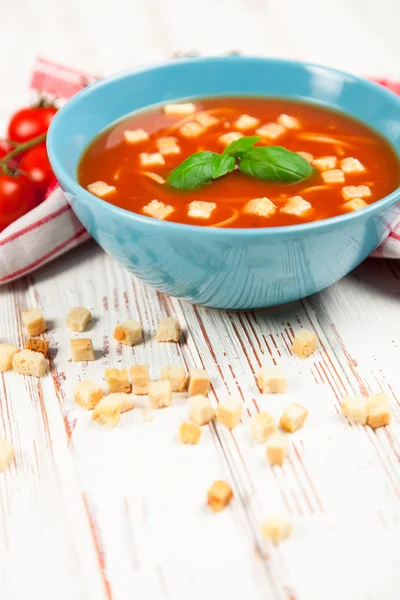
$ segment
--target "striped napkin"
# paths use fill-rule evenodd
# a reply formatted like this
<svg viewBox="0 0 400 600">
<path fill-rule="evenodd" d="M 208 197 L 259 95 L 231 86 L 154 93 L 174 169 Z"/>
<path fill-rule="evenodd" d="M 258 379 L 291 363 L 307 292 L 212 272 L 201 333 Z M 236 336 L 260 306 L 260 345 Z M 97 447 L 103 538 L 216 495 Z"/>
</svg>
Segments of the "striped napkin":
<svg viewBox="0 0 400 600">
<path fill-rule="evenodd" d="M 37 207 L 13 223 L 0 233 L 0 284 L 8 283 L 37 269 L 87 240 L 90 236 L 75 215 L 66 201 L 55 180 L 47 192 L 45 200 Z M 30 85 L 31 91 L 37 93 L 50 100 L 56 99 L 59 106 L 86 85 L 97 79 L 82 72 L 54 63 L 43 58 L 38 58 L 35 64 Z M 383 258 L 400 258 L 400 213 L 399 221 L 385 240 L 372 256 Z M 399 94 L 400 94 L 400 83 L 383 80 L 374 80 Z"/>
</svg>

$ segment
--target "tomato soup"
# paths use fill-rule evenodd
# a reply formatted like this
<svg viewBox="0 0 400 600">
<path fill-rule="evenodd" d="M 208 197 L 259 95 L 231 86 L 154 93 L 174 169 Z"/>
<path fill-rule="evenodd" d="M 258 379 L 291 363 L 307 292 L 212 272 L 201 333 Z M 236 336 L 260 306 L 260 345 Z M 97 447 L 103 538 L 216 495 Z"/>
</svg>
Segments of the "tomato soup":
<svg viewBox="0 0 400 600">
<path fill-rule="evenodd" d="M 399 183 L 399 162 L 389 144 L 366 126 L 344 115 L 310 104 L 274 98 L 229 97 L 175 102 L 131 115 L 102 132 L 86 149 L 78 167 L 78 180 L 81 185 L 107 202 L 139 214 L 175 222 L 203 226 L 245 228 L 282 226 L 319 220 L 362 209 L 396 189 Z M 235 152 L 235 143 L 238 139 L 245 150 Z"/>
</svg>

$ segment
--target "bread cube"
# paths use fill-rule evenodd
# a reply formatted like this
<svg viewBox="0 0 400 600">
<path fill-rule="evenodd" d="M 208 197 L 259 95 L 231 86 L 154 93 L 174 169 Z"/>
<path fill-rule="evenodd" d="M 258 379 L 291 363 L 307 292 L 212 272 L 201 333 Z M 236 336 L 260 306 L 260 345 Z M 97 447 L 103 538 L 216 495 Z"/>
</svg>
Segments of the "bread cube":
<svg viewBox="0 0 400 600">
<path fill-rule="evenodd" d="M 146 141 L 150 138 L 148 134 L 144 129 L 140 128 L 139 129 L 133 130 L 125 130 L 123 134 L 124 136 L 125 141 L 130 144 L 136 144 L 141 142 Z"/>
<path fill-rule="evenodd" d="M 227 132 L 229 133 L 222 134 L 218 139 L 223 145 L 227 146 L 233 142 L 243 137 L 243 134 L 242 134 L 238 132 Z"/>
<path fill-rule="evenodd" d="M 132 386 L 132 393 L 138 395 L 144 395 L 148 394 L 150 378 L 149 377 L 149 367 L 146 365 L 132 365 L 129 370 L 129 374 Z"/>
<path fill-rule="evenodd" d="M 44 357 L 42 353 L 29 350 L 23 350 L 15 354 L 12 359 L 12 366 L 14 371 L 22 375 L 28 375 L 38 377 L 42 377 L 47 373 L 48 367 L 48 360 Z"/>
<path fill-rule="evenodd" d="M 270 436 L 277 430 L 277 425 L 275 421 L 271 415 L 267 412 L 260 412 L 252 418 L 251 423 L 251 435 L 252 439 L 260 443 L 265 443 Z"/>
<path fill-rule="evenodd" d="M 263 536 L 265 540 L 274 544 L 277 545 L 289 537 L 293 529 L 291 520 L 285 515 L 281 514 L 270 514 L 264 521 L 262 525 L 261 530 Z"/>
<path fill-rule="evenodd" d="M 258 126 L 260 122 L 261 121 L 257 118 L 253 117 L 246 114 L 242 114 L 234 123 L 233 126 L 241 131 L 246 131 L 250 129 L 252 129 Z"/>
<path fill-rule="evenodd" d="M 85 331 L 88 325 L 92 318 L 91 312 L 87 309 L 83 307 L 72 307 L 67 315 L 66 322 L 67 326 L 74 332 L 81 332 Z"/>
<path fill-rule="evenodd" d="M 181 103 L 179 104 L 168 104 L 164 106 L 164 113 L 168 115 L 179 116 L 185 116 L 190 115 L 196 112 L 196 105 L 193 103 Z"/>
<path fill-rule="evenodd" d="M 30 309 L 22 312 L 22 320 L 27 332 L 31 336 L 36 336 L 44 332 L 47 327 L 44 319 L 41 313 L 38 309 Z"/>
<path fill-rule="evenodd" d="M 102 398 L 93 411 L 92 416 L 93 421 L 101 425 L 106 425 L 110 427 L 116 426 L 119 422 L 121 413 L 134 409 L 134 400 L 132 395 L 123 393 L 114 393 Z"/>
<path fill-rule="evenodd" d="M 189 121 L 191 122 L 184 123 L 179 129 L 180 134 L 185 137 L 188 138 L 195 138 L 199 136 L 205 132 L 205 128 L 198 123 L 194 121 Z"/>
<path fill-rule="evenodd" d="M 98 197 L 103 198 L 108 196 L 116 191 L 116 187 L 108 184 L 102 181 L 97 181 L 92 183 L 87 186 L 88 191 L 94 195 Z"/>
<path fill-rule="evenodd" d="M 270 436 L 267 441 L 266 451 L 266 455 L 268 462 L 272 465 L 277 465 L 282 466 L 288 454 L 288 441 L 286 436 L 278 432 L 273 432 Z"/>
<path fill-rule="evenodd" d="M 306 419 L 308 415 L 308 409 L 301 405 L 296 403 L 292 403 L 285 408 L 283 413 L 280 419 L 280 427 L 284 430 L 291 433 L 295 432 L 303 426 Z"/>
<path fill-rule="evenodd" d="M 105 369 L 105 376 L 109 391 L 109 393 L 120 393 L 118 392 L 129 393 L 131 390 L 131 385 L 128 378 L 128 374 L 127 369 L 123 368 L 124 369 L 119 370 L 115 368 Z"/>
<path fill-rule="evenodd" d="M 243 410 L 243 401 L 238 397 L 232 396 L 217 405 L 217 419 L 220 423 L 224 425 L 229 429 L 233 429 L 237 426 L 241 419 Z"/>
<path fill-rule="evenodd" d="M 164 204 L 164 203 L 154 199 L 147 205 L 143 206 L 142 212 L 147 215 L 160 220 L 164 220 L 170 216 L 174 212 L 174 208 L 172 206 Z"/>
<path fill-rule="evenodd" d="M 114 339 L 120 343 L 125 345 L 132 346 L 137 344 L 142 338 L 142 328 L 139 322 L 133 319 L 126 319 L 125 321 L 115 327 L 113 334 Z"/>
<path fill-rule="evenodd" d="M 300 124 L 299 120 L 292 116 L 290 116 L 286 114 L 281 114 L 277 119 L 277 123 L 281 125 L 286 129 L 291 130 L 299 129 L 300 128 Z"/>
<path fill-rule="evenodd" d="M 191 444 L 193 445 L 198 444 L 201 436 L 201 428 L 196 423 L 184 421 L 180 426 L 179 431 L 179 437 L 180 441 L 184 444 Z"/>
<path fill-rule="evenodd" d="M 352 198 L 354 199 L 350 200 L 343 204 L 343 209 L 350 212 L 360 210 L 367 207 L 368 205 L 363 199 L 359 198 Z"/>
<path fill-rule="evenodd" d="M 197 369 L 193 368 L 189 369 L 188 390 L 189 394 L 194 396 L 198 395 L 202 395 L 204 396 L 208 394 L 210 386 L 210 377 L 205 369 Z"/>
<path fill-rule="evenodd" d="M 197 113 L 194 117 L 194 120 L 202 126 L 206 128 L 212 127 L 218 123 L 219 123 L 219 119 L 211 115 L 206 112 L 199 112 L 201 113 Z"/>
<path fill-rule="evenodd" d="M 391 418 L 391 412 L 387 394 L 381 393 L 376 395 L 368 397 L 368 412 L 367 425 L 374 429 L 384 426 L 389 425 Z"/>
<path fill-rule="evenodd" d="M 296 332 L 294 337 L 294 341 L 291 349 L 293 353 L 302 358 L 306 358 L 315 352 L 317 345 L 317 340 L 316 335 L 312 332 L 305 329 L 301 329 Z"/>
<path fill-rule="evenodd" d="M 145 176 L 159 184 L 162 185 L 166 183 L 166 180 L 160 175 L 156 173 L 149 171 L 142 171 L 141 174 Z"/>
<path fill-rule="evenodd" d="M 311 203 L 307 201 L 300 196 L 294 196 L 289 198 L 285 206 L 280 208 L 280 212 L 286 214 L 295 216 L 302 217 L 306 216 L 310 211 L 312 207 Z"/>
<path fill-rule="evenodd" d="M 161 374 L 161 380 L 165 380 L 168 379 L 171 383 L 173 393 L 174 392 L 183 392 L 186 386 L 187 381 L 187 377 L 186 372 L 184 367 L 179 365 L 174 365 L 172 366 L 166 366 L 162 367 Z"/>
<path fill-rule="evenodd" d="M 243 212 L 246 214 L 252 214 L 264 217 L 269 217 L 276 213 L 277 208 L 275 204 L 271 200 L 266 197 L 258 198 L 251 200 L 244 205 Z"/>
<path fill-rule="evenodd" d="M 159 152 L 155 153 L 140 153 L 139 156 L 140 164 L 143 166 L 160 166 L 165 164 L 165 160 L 163 155 Z"/>
<path fill-rule="evenodd" d="M 157 342 L 178 342 L 181 334 L 181 328 L 178 320 L 174 318 L 170 317 L 161 318 L 159 322 L 156 334 L 156 338 Z"/>
<path fill-rule="evenodd" d="M 371 190 L 369 186 L 365 185 L 354 186 L 353 184 L 349 186 L 344 186 L 342 189 L 342 195 L 345 200 L 350 200 L 356 198 L 363 198 L 371 196 Z"/>
<path fill-rule="evenodd" d="M 15 453 L 13 444 L 6 440 L 0 439 L 0 472 L 4 472 L 7 467 L 12 463 L 15 457 Z"/>
<path fill-rule="evenodd" d="M 73 362 L 79 362 L 94 361 L 95 359 L 94 350 L 91 338 L 79 338 L 77 339 L 71 339 L 71 358 Z"/>
<path fill-rule="evenodd" d="M 335 156 L 323 156 L 312 161 L 312 165 L 318 170 L 322 172 L 324 171 L 328 171 L 333 170 L 336 168 L 337 164 L 337 157 Z"/>
<path fill-rule="evenodd" d="M 334 170 L 329 170 L 321 172 L 321 176 L 325 183 L 342 183 L 345 181 L 345 177 L 343 171 L 339 169 L 332 169 Z"/>
<path fill-rule="evenodd" d="M 12 369 L 12 361 L 14 355 L 20 352 L 19 348 L 10 344 L 2 343 L 4 344 L 0 344 L 0 372 L 5 372 Z"/>
<path fill-rule="evenodd" d="M 286 377 L 282 369 L 279 367 L 273 366 L 275 367 L 264 367 L 259 371 L 258 376 L 258 385 L 260 389 L 263 393 L 280 394 L 287 392 L 287 382 Z"/>
<path fill-rule="evenodd" d="M 192 218 L 208 219 L 217 206 L 215 202 L 196 201 L 192 201 L 188 206 L 188 216 Z"/>
<path fill-rule="evenodd" d="M 167 136 L 168 137 L 162 137 L 156 140 L 156 144 L 159 151 L 163 156 L 174 155 L 179 154 L 181 151 L 176 138 Z"/>
<path fill-rule="evenodd" d="M 209 423 L 215 419 L 215 412 L 211 405 L 209 401 L 205 396 L 201 395 L 197 395 L 192 397 L 188 401 L 188 413 L 190 420 L 197 424 L 201 426 Z"/>
<path fill-rule="evenodd" d="M 340 166 L 344 173 L 349 174 L 357 174 L 365 172 L 365 168 L 361 162 L 357 159 L 353 157 L 348 157 L 340 160 Z"/>
<path fill-rule="evenodd" d="M 221 480 L 216 480 L 209 489 L 207 495 L 207 502 L 211 509 L 215 512 L 219 512 L 225 508 L 231 501 L 233 497 L 233 491 L 230 485 L 225 482 Z"/>
<path fill-rule="evenodd" d="M 74 388 L 74 398 L 75 402 L 79 404 L 88 410 L 94 409 L 103 397 L 103 392 L 102 388 L 90 380 L 83 380 L 78 383 Z"/>
<path fill-rule="evenodd" d="M 49 346 L 49 341 L 36 338 L 29 338 L 25 346 L 25 349 L 34 351 L 35 352 L 39 352 L 41 353 L 46 357 Z"/>
<path fill-rule="evenodd" d="M 166 379 L 155 382 L 149 382 L 149 398 L 152 409 L 157 409 L 170 406 L 172 401 L 172 385 L 170 380 Z"/>
<path fill-rule="evenodd" d="M 256 134 L 268 139 L 274 140 L 282 136 L 286 131 L 285 127 L 278 123 L 271 122 L 266 124 L 262 126 L 256 130 Z"/>
<path fill-rule="evenodd" d="M 361 396 L 355 396 L 347 395 L 343 397 L 341 406 L 343 415 L 352 421 L 358 424 L 366 425 L 368 417 L 368 405 L 369 399 Z"/>
<path fill-rule="evenodd" d="M 306 162 L 312 163 L 312 162 L 314 159 L 313 155 L 311 153 L 302 151 L 298 151 L 297 154 L 299 155 L 306 160 L 308 161 Z"/>
</svg>

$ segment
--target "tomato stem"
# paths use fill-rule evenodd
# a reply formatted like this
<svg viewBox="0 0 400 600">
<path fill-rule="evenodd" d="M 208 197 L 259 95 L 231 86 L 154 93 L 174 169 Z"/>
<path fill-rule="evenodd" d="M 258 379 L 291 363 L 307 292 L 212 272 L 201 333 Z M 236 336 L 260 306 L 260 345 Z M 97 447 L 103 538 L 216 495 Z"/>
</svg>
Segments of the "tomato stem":
<svg viewBox="0 0 400 600">
<path fill-rule="evenodd" d="M 29 149 L 45 141 L 46 140 L 47 132 L 40 135 L 26 142 L 19 144 L 17 144 L 15 148 L 9 153 L 0 160 L 0 166 L 4 165 L 16 156 Z"/>
</svg>

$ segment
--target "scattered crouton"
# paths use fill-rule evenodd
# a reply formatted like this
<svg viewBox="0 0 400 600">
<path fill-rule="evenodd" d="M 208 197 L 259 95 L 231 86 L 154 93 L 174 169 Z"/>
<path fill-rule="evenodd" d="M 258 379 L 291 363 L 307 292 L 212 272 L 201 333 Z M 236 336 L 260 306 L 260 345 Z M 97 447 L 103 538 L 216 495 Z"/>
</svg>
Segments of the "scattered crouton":
<svg viewBox="0 0 400 600">
<path fill-rule="evenodd" d="M 260 389 L 263 393 L 280 394 L 287 392 L 287 380 L 283 370 L 279 367 L 273 366 L 275 367 L 264 367 L 259 371 L 258 376 L 258 385 Z"/>
<path fill-rule="evenodd" d="M 251 423 L 251 435 L 252 439 L 260 443 L 265 443 L 270 436 L 277 430 L 277 425 L 275 421 L 271 415 L 267 412 L 260 412 L 252 418 Z"/>
<path fill-rule="evenodd" d="M 115 368 L 105 369 L 104 373 L 107 384 L 108 385 L 109 393 L 120 393 L 118 392 L 129 393 L 131 390 L 131 385 L 128 378 L 128 374 L 127 369 L 123 368 L 124 369 L 119 370 Z"/>
<path fill-rule="evenodd" d="M 205 132 L 206 131 L 204 127 L 202 126 L 197 122 L 193 121 L 185 123 L 179 128 L 179 130 L 180 134 L 185 137 L 188 138 L 194 138 L 199 136 Z"/>
<path fill-rule="evenodd" d="M 159 322 L 157 330 L 156 337 L 157 342 L 178 342 L 182 331 L 178 320 L 171 317 L 161 318 Z"/>
<path fill-rule="evenodd" d="M 102 181 L 98 181 L 88 185 L 87 188 L 89 192 L 98 197 L 103 198 L 115 192 L 116 190 L 115 186 L 109 185 Z"/>
<path fill-rule="evenodd" d="M 172 366 L 166 366 L 162 367 L 161 374 L 161 380 L 168 379 L 171 383 L 173 393 L 174 392 L 183 392 L 186 386 L 187 380 L 187 375 L 184 367 L 179 365 L 174 365 Z"/>
<path fill-rule="evenodd" d="M 170 216 L 175 210 L 172 206 L 159 201 L 154 199 L 148 204 L 143 207 L 142 212 L 147 215 L 160 220 L 164 220 Z"/>
<path fill-rule="evenodd" d="M 188 206 L 188 216 L 192 218 L 208 219 L 211 215 L 211 213 L 215 210 L 217 206 L 215 202 L 196 201 L 192 201 Z"/>
<path fill-rule="evenodd" d="M 133 130 L 125 130 L 123 134 L 124 136 L 125 141 L 130 144 L 136 144 L 141 142 L 146 141 L 150 138 L 148 134 L 144 129 L 140 128 L 139 129 Z"/>
<path fill-rule="evenodd" d="M 280 212 L 286 214 L 299 217 L 303 217 L 307 215 L 312 208 L 312 204 L 300 196 L 294 196 L 289 198 L 286 204 L 281 208 L 280 207 Z"/>
<path fill-rule="evenodd" d="M 299 155 L 306 160 L 308 161 L 306 162 L 312 163 L 312 162 L 314 159 L 313 155 L 311 153 L 302 151 L 298 151 L 297 154 Z"/>
<path fill-rule="evenodd" d="M 325 183 L 343 183 L 345 180 L 345 176 L 342 170 L 340 169 L 332 169 L 334 170 L 329 170 L 321 172 L 321 176 Z"/>
<path fill-rule="evenodd" d="M 312 332 L 305 329 L 301 329 L 296 332 L 294 337 L 294 341 L 292 347 L 292 352 L 301 358 L 306 358 L 315 352 L 317 345 L 317 340 L 316 335 Z"/>
<path fill-rule="evenodd" d="M 130 346 L 136 345 L 142 338 L 142 327 L 139 322 L 133 319 L 126 319 L 125 321 L 115 327 L 113 335 L 114 339 L 120 343 Z"/>
<path fill-rule="evenodd" d="M 276 213 L 277 207 L 270 199 L 266 197 L 261 197 L 263 198 L 258 198 L 248 201 L 243 208 L 243 212 L 246 214 L 252 214 L 264 217 L 269 217 Z"/>
<path fill-rule="evenodd" d="M 300 124 L 299 120 L 292 116 L 285 114 L 281 114 L 277 119 L 277 123 L 284 127 L 285 129 L 292 130 L 298 129 L 300 128 Z"/>
<path fill-rule="evenodd" d="M 138 395 L 144 395 L 148 394 L 150 378 L 149 380 L 149 369 L 148 365 L 132 365 L 129 370 L 129 374 L 132 386 L 132 393 Z"/>
<path fill-rule="evenodd" d="M 291 433 L 295 432 L 303 426 L 306 419 L 308 415 L 308 410 L 303 406 L 296 403 L 292 403 L 286 407 L 280 419 L 280 427 L 284 430 Z"/>
<path fill-rule="evenodd" d="M 69 328 L 75 332 L 81 332 L 85 331 L 88 325 L 92 318 L 91 312 L 87 309 L 83 307 L 72 307 L 69 312 L 66 319 L 66 323 Z"/>
<path fill-rule="evenodd" d="M 15 354 L 12 359 L 12 366 L 14 371 L 22 375 L 28 375 L 37 377 L 41 377 L 45 375 L 48 369 L 48 360 L 44 357 L 42 353 L 25 349 Z"/>
<path fill-rule="evenodd" d="M 210 377 L 206 370 L 202 369 L 195 369 L 193 368 L 189 370 L 188 390 L 189 394 L 194 396 L 199 395 L 207 396 L 210 386 Z"/>
<path fill-rule="evenodd" d="M 200 112 L 193 116 L 194 120 L 202 126 L 206 128 L 212 127 L 218 123 L 219 123 L 219 119 L 211 115 L 206 112 Z"/>
<path fill-rule="evenodd" d="M 225 482 L 221 480 L 216 480 L 208 490 L 207 498 L 207 502 L 211 509 L 215 512 L 219 512 L 225 508 L 229 504 L 233 498 L 233 491 L 230 485 Z"/>
<path fill-rule="evenodd" d="M 176 138 L 167 136 L 168 137 L 161 137 L 156 140 L 156 144 L 159 151 L 163 156 L 175 155 L 180 153 L 181 151 Z"/>
<path fill-rule="evenodd" d="M 149 382 L 149 398 L 152 409 L 159 409 L 165 407 L 170 407 L 172 400 L 172 386 L 170 380 L 166 379 L 155 382 Z"/>
<path fill-rule="evenodd" d="M 360 210 L 367 207 L 369 205 L 361 198 L 352 198 L 354 199 L 350 200 L 343 204 L 343 209 L 344 209 L 349 212 Z"/>
<path fill-rule="evenodd" d="M 204 396 L 199 394 L 188 399 L 188 412 L 190 420 L 200 426 L 205 425 L 211 422 L 215 417 L 215 412 L 210 403 L 208 399 Z"/>
<path fill-rule="evenodd" d="M 184 444 L 190 444 L 195 445 L 199 442 L 201 435 L 201 428 L 197 424 L 193 422 L 189 422 L 185 421 L 180 425 L 179 432 L 179 437 L 180 441 Z"/>
<path fill-rule="evenodd" d="M 83 380 L 78 383 L 74 388 L 74 400 L 79 404 L 88 410 L 91 410 L 95 408 L 103 396 L 103 389 L 91 380 Z"/>
<path fill-rule="evenodd" d="M 345 395 L 342 400 L 342 412 L 345 417 L 354 422 L 358 424 L 365 425 L 367 424 L 368 414 L 368 407 L 369 399 L 362 396 L 357 396 Z"/>
<path fill-rule="evenodd" d="M 268 462 L 272 465 L 277 465 L 282 466 L 288 454 L 288 441 L 286 436 L 278 432 L 275 432 L 267 439 L 266 454 Z"/>
<path fill-rule="evenodd" d="M 0 472 L 4 472 L 7 467 L 14 461 L 15 456 L 15 452 L 14 447 L 12 443 L 6 440 L 0 439 Z"/>
<path fill-rule="evenodd" d="M 293 529 L 291 520 L 285 515 L 281 514 L 270 514 L 264 521 L 262 525 L 261 530 L 263 536 L 267 541 L 277 545 L 289 537 Z"/>
<path fill-rule="evenodd" d="M 348 157 L 340 160 L 340 165 L 343 172 L 347 174 L 357 174 L 365 172 L 365 168 L 363 164 L 357 159 L 353 157 Z"/>
<path fill-rule="evenodd" d="M 256 130 L 256 134 L 268 139 L 274 140 L 282 136 L 286 132 L 286 128 L 282 125 L 278 123 L 271 122 L 266 124 L 262 126 Z"/>
<path fill-rule="evenodd" d="M 134 399 L 131 394 L 121 393 L 114 393 L 102 398 L 93 411 L 92 416 L 93 421 L 101 425 L 106 425 L 110 427 L 115 427 L 119 422 L 121 413 L 134 409 Z"/>
<path fill-rule="evenodd" d="M 13 345 L 4 343 L 0 345 L 0 372 L 5 372 L 12 369 L 12 364 L 13 356 L 19 352 L 20 352 L 20 349 Z"/>
<path fill-rule="evenodd" d="M 238 132 L 227 132 L 229 133 L 222 134 L 218 139 L 223 145 L 227 146 L 233 142 L 243 137 L 243 134 L 242 134 Z"/>
<path fill-rule="evenodd" d="M 165 114 L 169 115 L 178 116 L 185 116 L 190 115 L 196 112 L 196 105 L 193 103 L 181 103 L 179 104 L 166 104 L 163 109 Z"/>
<path fill-rule="evenodd" d="M 49 341 L 36 338 L 29 338 L 25 346 L 25 349 L 34 351 L 35 352 L 39 352 L 43 354 L 46 357 L 48 351 L 49 345 Z"/>
<path fill-rule="evenodd" d="M 159 152 L 155 153 L 140 153 L 139 156 L 140 164 L 143 166 L 160 166 L 165 164 L 165 160 L 163 155 Z"/>
<path fill-rule="evenodd" d="M 241 131 L 247 131 L 256 127 L 260 124 L 260 120 L 257 118 L 250 116 L 246 114 L 242 114 L 233 124 L 233 126 Z"/>
<path fill-rule="evenodd" d="M 370 396 L 368 400 L 368 412 L 367 425 L 374 429 L 384 426 L 389 425 L 391 418 L 391 414 L 390 407 L 387 395 L 382 393 L 376 395 Z"/>
<path fill-rule="evenodd" d="M 243 410 L 243 403 L 241 399 L 234 396 L 232 396 L 227 399 L 219 403 L 217 407 L 217 418 L 220 423 L 224 425 L 229 429 L 233 429 L 237 426 L 241 419 Z"/>
<path fill-rule="evenodd" d="M 78 362 L 93 361 L 95 360 L 93 344 L 91 338 L 79 338 L 77 339 L 71 339 L 70 345 L 71 347 L 71 358 L 73 362 Z"/>
<path fill-rule="evenodd" d="M 345 200 L 350 200 L 356 198 L 363 198 L 371 196 L 371 190 L 369 186 L 365 185 L 354 186 L 353 184 L 349 186 L 344 186 L 341 191 L 342 191 L 342 195 Z"/>
<path fill-rule="evenodd" d="M 312 165 L 318 170 L 322 172 L 324 171 L 328 171 L 333 170 L 336 168 L 337 164 L 337 157 L 335 156 L 322 156 L 324 157 L 317 158 L 312 161 Z"/>
<path fill-rule="evenodd" d="M 31 309 L 22 312 L 22 320 L 25 327 L 29 336 L 36 336 L 44 332 L 47 328 L 46 323 L 41 313 L 38 309 Z"/>
</svg>

